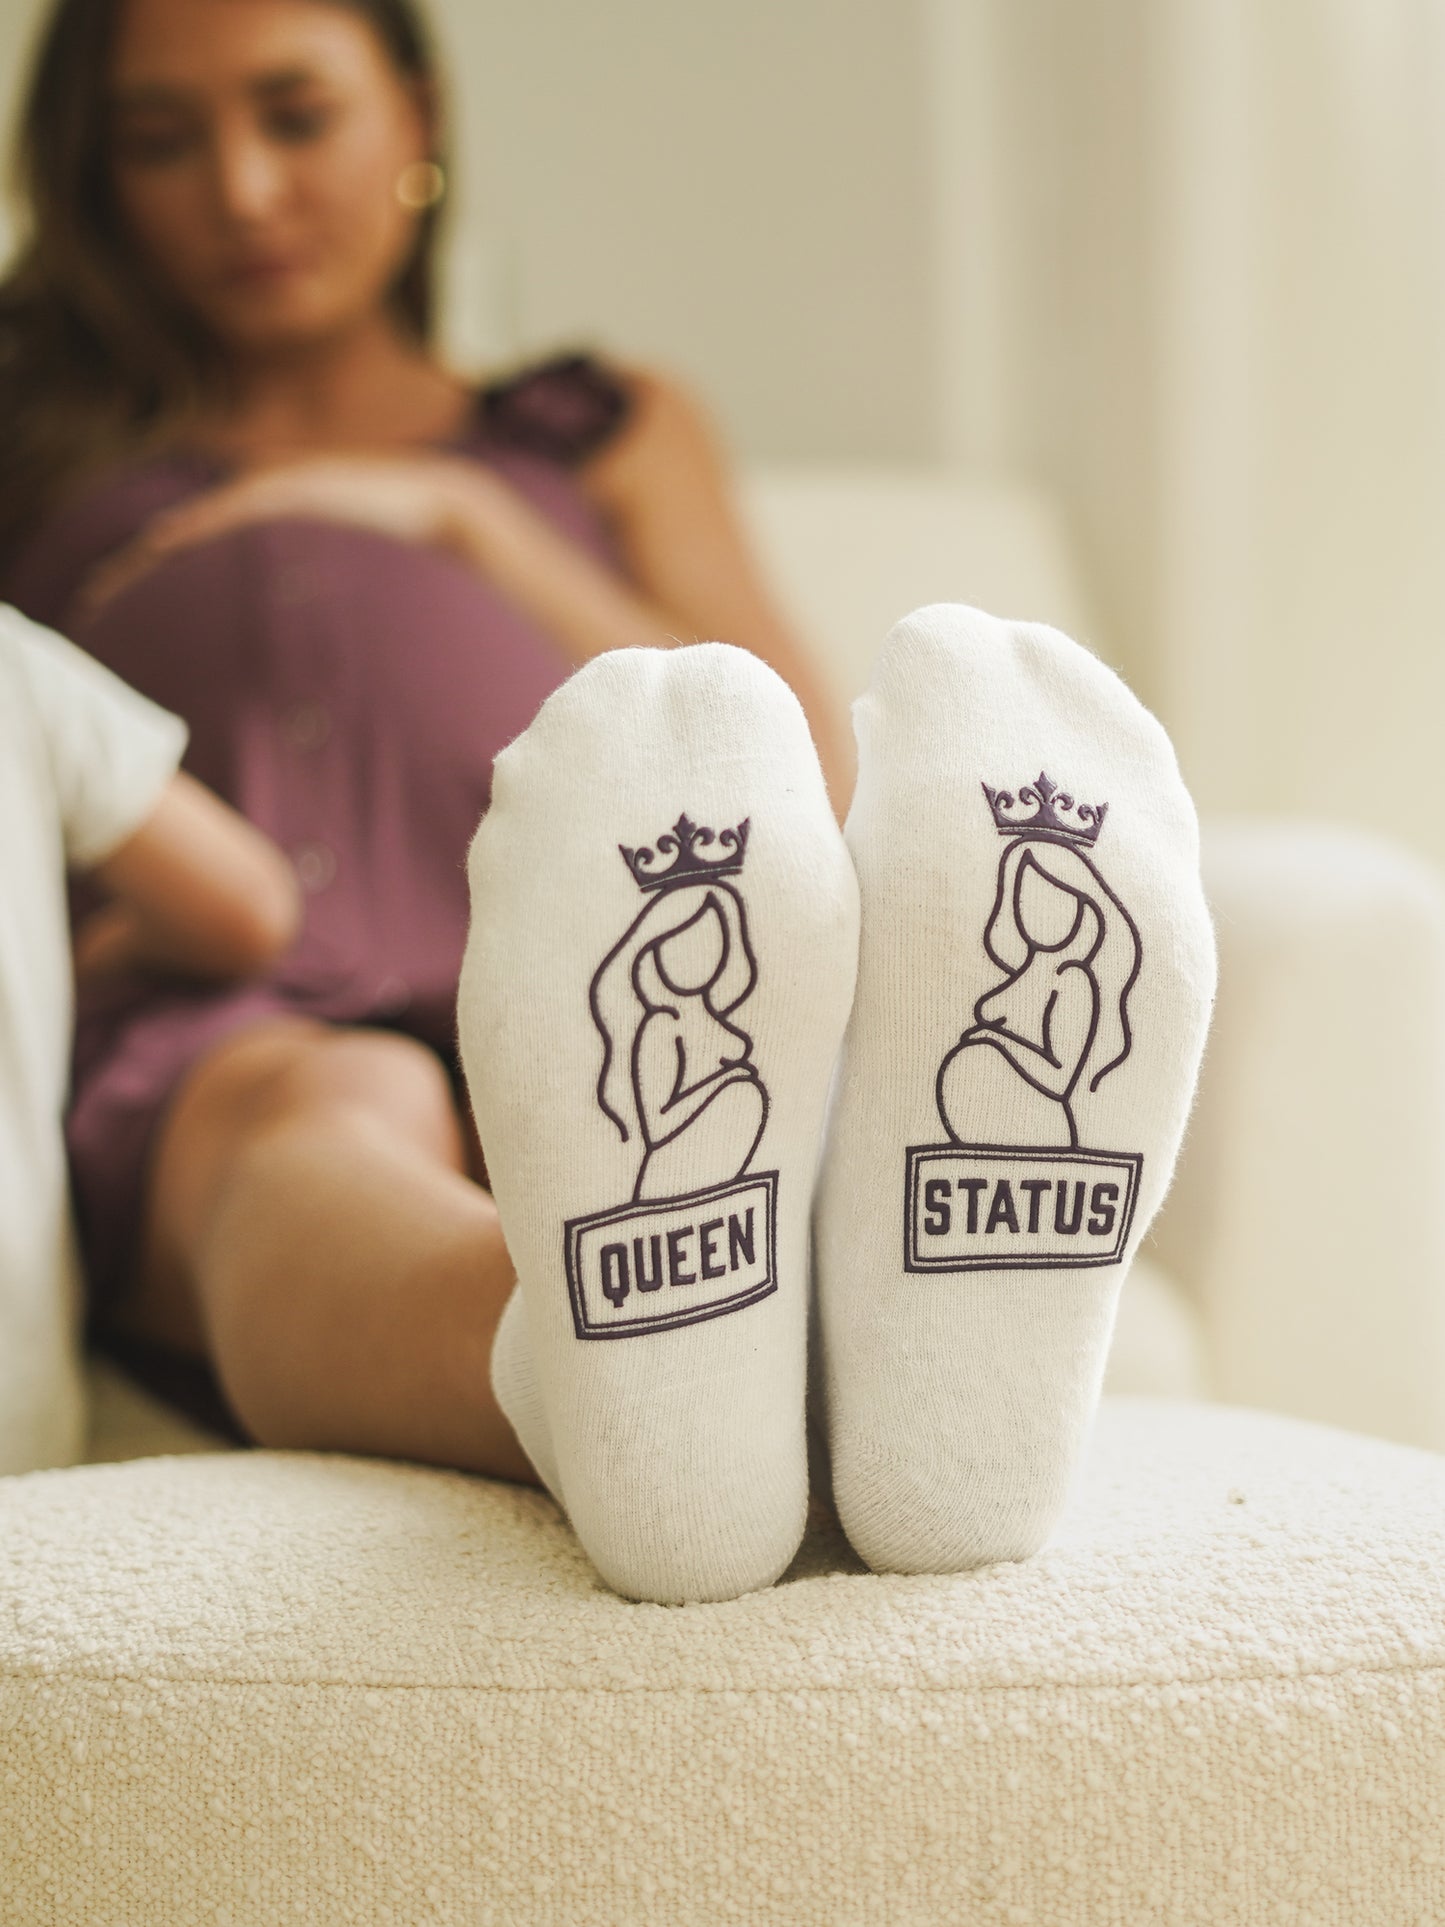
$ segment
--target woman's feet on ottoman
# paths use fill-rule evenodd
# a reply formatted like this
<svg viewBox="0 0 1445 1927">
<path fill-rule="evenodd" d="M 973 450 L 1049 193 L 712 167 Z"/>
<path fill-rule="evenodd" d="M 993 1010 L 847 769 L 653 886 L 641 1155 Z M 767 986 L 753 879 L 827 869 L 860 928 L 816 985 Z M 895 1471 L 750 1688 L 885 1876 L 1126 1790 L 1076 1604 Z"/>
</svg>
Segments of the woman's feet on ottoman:
<svg viewBox="0 0 1445 1927">
<path fill-rule="evenodd" d="M 945 1573 L 1036 1552 L 1058 1519 L 1095 1410 L 1121 1282 L 1171 1179 L 1214 994 L 1214 944 L 1199 882 L 1195 816 L 1164 732 L 1105 666 L 1057 632 L 937 604 L 895 625 L 856 716 L 861 772 L 843 849 L 797 703 L 764 664 L 724 645 L 610 654 L 577 674 L 496 764 L 494 802 L 470 853 L 474 915 L 458 1010 L 463 1059 L 519 1284 L 492 1351 L 492 1387 L 534 1463 L 609 1585 L 629 1596 L 670 1601 L 728 1598 L 777 1579 L 796 1551 L 806 1513 L 805 1346 L 838 1516 L 857 1553 L 874 1569 Z M 815 1213 L 817 1292 L 805 1337 L 806 1218 L 828 1085 L 853 987 Z"/>
</svg>

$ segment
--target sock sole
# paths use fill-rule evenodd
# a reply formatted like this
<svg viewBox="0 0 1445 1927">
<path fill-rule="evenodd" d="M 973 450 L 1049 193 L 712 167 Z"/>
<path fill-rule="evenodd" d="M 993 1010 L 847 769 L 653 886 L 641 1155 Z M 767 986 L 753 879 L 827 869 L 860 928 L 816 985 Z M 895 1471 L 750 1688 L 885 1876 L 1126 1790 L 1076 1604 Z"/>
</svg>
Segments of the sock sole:
<svg viewBox="0 0 1445 1927">
<path fill-rule="evenodd" d="M 850 1543 L 874 1570 L 947 1572 L 1030 1555 L 1044 1544 L 1062 1508 L 1093 1417 L 1122 1280 L 1169 1181 L 1196 1077 L 1215 980 L 1212 933 L 1199 882 L 1195 815 L 1165 733 L 1106 666 L 1053 629 L 1002 622 L 960 605 L 931 605 L 894 626 L 855 714 L 861 773 L 846 831 L 862 894 L 860 965 L 817 1209 L 820 1368 L 835 1501 Z"/>
<path fill-rule="evenodd" d="M 512 1329 L 494 1358 L 493 1388 L 606 1583 L 628 1596 L 669 1603 L 730 1597 L 773 1581 L 795 1554 L 808 1510 L 804 1402 L 809 1205 L 818 1162 L 825 1095 L 850 1001 L 856 960 L 857 890 L 797 699 L 764 663 L 724 644 L 623 651 L 593 660 L 545 704 L 530 729 L 496 760 L 493 801 L 469 854 L 473 914 L 458 1004 L 463 1061 L 509 1250 L 517 1269 L 533 1376 L 528 1390 Z"/>
</svg>

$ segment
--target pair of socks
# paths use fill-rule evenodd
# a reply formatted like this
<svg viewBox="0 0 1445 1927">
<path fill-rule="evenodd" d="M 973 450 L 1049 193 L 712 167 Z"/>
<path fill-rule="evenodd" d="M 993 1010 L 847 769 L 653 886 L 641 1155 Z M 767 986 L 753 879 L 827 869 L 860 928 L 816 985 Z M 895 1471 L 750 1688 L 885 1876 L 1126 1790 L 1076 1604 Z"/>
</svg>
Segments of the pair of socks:
<svg viewBox="0 0 1445 1927">
<path fill-rule="evenodd" d="M 469 852 L 472 917 L 457 1014 L 469 1090 L 517 1280 L 492 1349 L 492 1390 L 606 1584 L 628 1597 L 667 1603 L 724 1599 L 773 1583 L 796 1555 L 808 1514 L 808 1407 L 826 1450 L 835 1507 L 851 1545 L 873 1570 L 944 1573 L 1033 1554 L 1059 1518 L 1095 1409 L 1122 1281 L 1170 1180 L 1196 1078 L 1214 986 L 1214 943 L 1199 883 L 1196 819 L 1165 732 L 1107 668 L 1059 632 L 940 603 L 896 624 L 854 714 L 860 773 L 844 833 L 837 830 L 801 707 L 766 664 L 727 644 L 613 652 L 581 668 L 495 762 L 492 803 Z"/>
</svg>

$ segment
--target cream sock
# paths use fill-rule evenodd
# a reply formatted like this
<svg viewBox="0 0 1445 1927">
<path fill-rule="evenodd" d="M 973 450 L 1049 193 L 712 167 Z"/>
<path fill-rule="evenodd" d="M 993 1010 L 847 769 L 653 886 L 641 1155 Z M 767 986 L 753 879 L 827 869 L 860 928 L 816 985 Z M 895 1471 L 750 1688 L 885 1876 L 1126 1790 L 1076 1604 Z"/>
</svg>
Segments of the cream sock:
<svg viewBox="0 0 1445 1927">
<path fill-rule="evenodd" d="M 492 1347 L 489 1375 L 493 1394 L 542 1482 L 560 1508 L 565 1512 L 560 1476 L 549 1429 L 532 1345 L 528 1336 L 525 1301 L 520 1289 L 514 1288 L 503 1309 Z"/>
<path fill-rule="evenodd" d="M 459 1035 L 472 1103 L 519 1286 L 499 1328 L 491 1379 L 501 1406 L 605 1581 L 624 1595 L 667 1603 L 726 1598 L 773 1582 L 797 1551 L 808 1509 L 804 1411 L 809 1211 L 828 1085 L 854 988 L 857 888 L 798 701 L 770 668 L 740 648 L 702 645 L 604 654 L 575 674 L 495 763 L 492 802 L 468 857 L 473 916 L 459 994 Z"/>
<path fill-rule="evenodd" d="M 837 1511 L 854 1550 L 875 1570 L 946 1572 L 1033 1554 L 1053 1530 L 1093 1419 L 1122 1278 L 1169 1184 L 1193 1091 L 1214 989 L 1214 941 L 1199 881 L 1196 817 L 1165 732 L 1107 667 L 1057 631 L 940 603 L 895 624 L 855 715 L 861 773 L 845 832 L 860 884 L 862 921 L 857 995 L 845 1043 L 817 1207 L 819 1371 Z"/>
</svg>

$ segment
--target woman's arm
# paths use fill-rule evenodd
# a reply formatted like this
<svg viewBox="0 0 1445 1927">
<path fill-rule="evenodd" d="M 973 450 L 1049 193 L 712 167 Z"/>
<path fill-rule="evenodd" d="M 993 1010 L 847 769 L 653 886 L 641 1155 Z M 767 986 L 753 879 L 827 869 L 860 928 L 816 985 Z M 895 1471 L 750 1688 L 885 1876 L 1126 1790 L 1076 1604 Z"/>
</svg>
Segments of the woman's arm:
<svg viewBox="0 0 1445 1927">
<path fill-rule="evenodd" d="M 143 826 L 89 873 L 115 900 L 80 927 L 75 946 L 76 974 L 81 980 L 136 966 L 217 977 L 247 975 L 262 969 L 290 944 L 300 923 L 300 900 L 293 872 L 278 847 L 189 774 L 178 773 Z"/>
<path fill-rule="evenodd" d="M 1022 1077 L 1055 1098 L 1065 1099 L 1073 1088 L 1090 1051 L 1097 1028 L 1099 1001 L 1097 984 L 1087 966 L 1076 961 L 1064 963 L 1055 973 L 1053 988 L 1039 1020 L 1041 1035 L 1035 1039 L 1003 1027 L 982 1023 L 965 1030 L 955 1049 L 986 1044 L 999 1052 Z"/>
<path fill-rule="evenodd" d="M 635 401 L 628 425 L 579 474 L 583 487 L 608 516 L 639 595 L 557 533 L 498 479 L 474 469 L 477 494 L 461 488 L 450 541 L 562 640 L 579 661 L 605 649 L 638 642 L 662 643 L 718 639 L 746 647 L 774 668 L 797 693 L 813 733 L 835 807 L 841 812 L 852 786 L 852 759 L 835 707 L 807 650 L 779 612 L 762 578 L 736 506 L 731 475 L 717 432 L 699 404 L 682 385 L 651 370 L 628 368 L 621 370 Z"/>
<path fill-rule="evenodd" d="M 846 806 L 853 782 L 852 740 L 812 654 L 781 612 L 765 579 L 739 512 L 731 463 L 714 422 L 685 386 L 657 372 L 639 368 L 623 370 L 635 398 L 634 425 L 601 451 L 584 474 L 584 483 L 611 514 L 631 570 L 663 608 L 676 614 L 699 640 L 715 637 L 746 647 L 774 668 L 796 692 L 810 723 L 830 792 L 840 813 Z"/>
<path fill-rule="evenodd" d="M 712 423 L 682 384 L 645 369 L 623 369 L 635 403 L 624 429 L 578 472 L 582 486 L 610 518 L 632 581 L 625 581 L 566 537 L 498 474 L 465 457 L 407 455 L 319 457 L 253 471 L 154 519 L 137 539 L 97 569 L 82 593 L 87 614 L 172 554 L 251 523 L 293 516 L 320 516 L 448 550 L 470 564 L 550 633 L 576 664 L 613 648 L 718 639 L 748 648 L 791 684 L 808 718 L 835 806 L 841 812 L 852 786 L 852 753 L 820 674 L 776 607 L 761 577 L 736 509 L 728 466 Z"/>
</svg>

